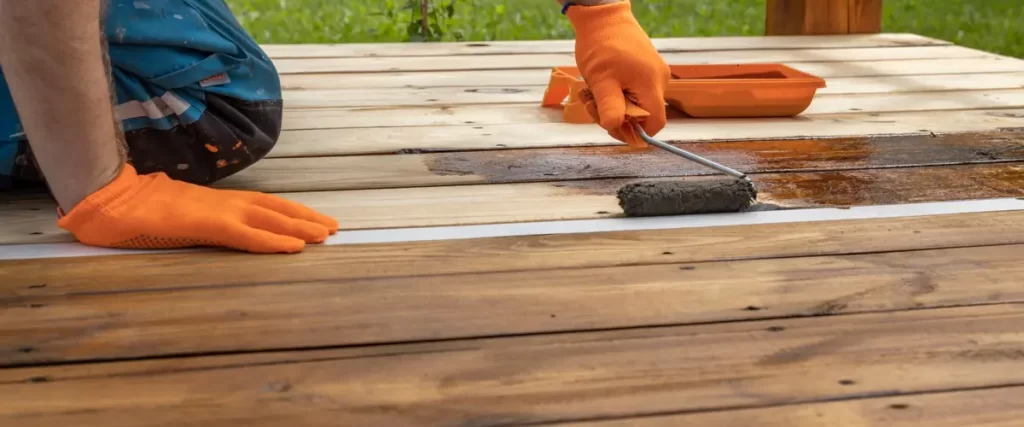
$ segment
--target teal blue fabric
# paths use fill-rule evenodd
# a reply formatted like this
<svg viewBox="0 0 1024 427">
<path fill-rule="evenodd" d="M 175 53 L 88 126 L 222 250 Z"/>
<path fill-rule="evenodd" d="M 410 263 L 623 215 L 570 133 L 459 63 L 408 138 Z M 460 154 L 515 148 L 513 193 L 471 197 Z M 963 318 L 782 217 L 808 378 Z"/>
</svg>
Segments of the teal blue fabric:
<svg viewBox="0 0 1024 427">
<path fill-rule="evenodd" d="M 18 147 L 20 137 L 18 135 L 21 131 L 21 127 L 7 86 L 3 78 L 2 69 L 0 69 L 0 176 L 5 175 L 9 175 L 13 169 Z"/>
<path fill-rule="evenodd" d="M 108 40 L 115 95 L 118 104 L 152 101 L 161 109 L 166 109 L 161 97 L 170 91 L 176 99 L 187 102 L 187 109 L 160 117 L 162 113 L 122 120 L 125 131 L 147 128 L 166 129 L 194 122 L 205 112 L 205 93 L 214 93 L 246 101 L 281 100 L 281 89 L 277 73 L 271 61 L 241 26 L 223 0 L 109 0 L 105 21 L 105 32 Z M 0 68 L 0 175 L 10 173 L 22 130 Z M 204 85 L 210 78 L 219 84 Z"/>
</svg>

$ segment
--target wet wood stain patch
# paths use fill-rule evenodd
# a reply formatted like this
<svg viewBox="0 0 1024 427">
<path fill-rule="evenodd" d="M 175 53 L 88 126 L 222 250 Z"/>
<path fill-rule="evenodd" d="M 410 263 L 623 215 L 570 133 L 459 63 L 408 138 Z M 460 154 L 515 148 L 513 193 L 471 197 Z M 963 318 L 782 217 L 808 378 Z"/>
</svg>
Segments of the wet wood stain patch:
<svg viewBox="0 0 1024 427">
<path fill-rule="evenodd" d="M 950 165 L 1024 161 L 1024 132 L 988 132 L 940 135 L 879 136 L 875 137 L 721 142 L 677 143 L 680 147 L 747 173 L 793 171 L 822 171 L 936 165 Z M 482 176 L 487 183 L 535 182 L 605 178 L 648 178 L 678 176 L 717 175 L 718 172 L 656 148 L 636 150 L 620 146 L 610 146 L 423 154 L 424 162 L 432 173 L 443 176 L 458 175 Z"/>
<path fill-rule="evenodd" d="M 790 207 L 818 207 L 861 206 L 1014 197 L 1024 197 L 1024 163 L 1008 163 L 837 171 L 755 174 L 751 176 L 759 193 L 758 200 Z M 569 194 L 580 194 L 614 196 L 618 188 L 644 179 L 601 179 L 557 182 L 549 184 Z M 718 178 L 709 176 L 696 177 L 658 178 L 653 180 L 700 180 Z"/>
</svg>

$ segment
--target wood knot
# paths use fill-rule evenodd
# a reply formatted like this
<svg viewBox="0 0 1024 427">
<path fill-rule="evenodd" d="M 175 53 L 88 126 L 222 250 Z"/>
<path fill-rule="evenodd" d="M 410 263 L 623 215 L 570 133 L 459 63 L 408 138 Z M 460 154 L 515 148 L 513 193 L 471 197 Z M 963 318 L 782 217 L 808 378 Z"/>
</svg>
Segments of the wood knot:
<svg viewBox="0 0 1024 427">
<path fill-rule="evenodd" d="M 280 381 L 276 381 L 266 384 L 265 390 L 277 393 L 282 393 L 287 392 L 292 389 L 292 385 L 286 380 L 282 380 Z"/>
</svg>

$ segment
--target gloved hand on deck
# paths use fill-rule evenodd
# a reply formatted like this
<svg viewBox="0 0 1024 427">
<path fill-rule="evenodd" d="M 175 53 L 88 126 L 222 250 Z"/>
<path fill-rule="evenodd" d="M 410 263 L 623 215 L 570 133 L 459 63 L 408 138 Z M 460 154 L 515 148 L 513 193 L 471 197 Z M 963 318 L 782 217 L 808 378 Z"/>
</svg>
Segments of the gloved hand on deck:
<svg viewBox="0 0 1024 427">
<path fill-rule="evenodd" d="M 629 123 L 625 122 L 627 100 L 631 101 L 650 114 L 643 120 L 642 127 L 648 135 L 653 136 L 666 126 L 666 118 L 664 93 L 671 75 L 669 68 L 654 46 L 649 37 L 632 14 L 630 1 L 593 6 L 572 6 L 567 9 L 566 14 L 576 31 L 575 58 L 579 69 L 597 104 L 598 122 L 614 138 L 627 142 L 633 133 Z"/>
<path fill-rule="evenodd" d="M 117 178 L 82 201 L 58 221 L 57 226 L 69 231 L 82 243 L 94 246 L 129 249 L 165 249 L 201 246 L 225 247 L 256 253 L 292 253 L 301 251 L 307 243 L 322 243 L 339 228 L 337 221 L 300 204 L 272 195 L 257 192 L 215 189 L 171 179 L 164 173 L 140 174 L 127 163 Z"/>
</svg>

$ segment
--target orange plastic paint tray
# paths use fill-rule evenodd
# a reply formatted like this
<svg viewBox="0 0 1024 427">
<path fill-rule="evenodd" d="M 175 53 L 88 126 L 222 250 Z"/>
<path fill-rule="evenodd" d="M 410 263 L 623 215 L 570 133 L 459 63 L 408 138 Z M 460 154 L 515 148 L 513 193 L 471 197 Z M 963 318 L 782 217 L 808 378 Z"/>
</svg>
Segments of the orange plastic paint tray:
<svg viewBox="0 0 1024 427">
<path fill-rule="evenodd" d="M 781 64 L 723 64 L 703 65 L 694 64 L 690 65 L 670 65 L 672 77 L 664 94 L 668 105 L 692 117 L 707 118 L 770 117 L 792 117 L 800 114 L 809 107 L 818 89 L 826 87 L 825 79 L 802 72 Z M 553 69 L 542 105 L 549 107 L 559 106 L 567 96 L 569 101 L 563 105 L 564 121 L 572 123 L 590 123 L 594 122 L 577 96 L 578 90 L 587 86 L 580 78 L 577 67 L 557 67 Z"/>
</svg>

